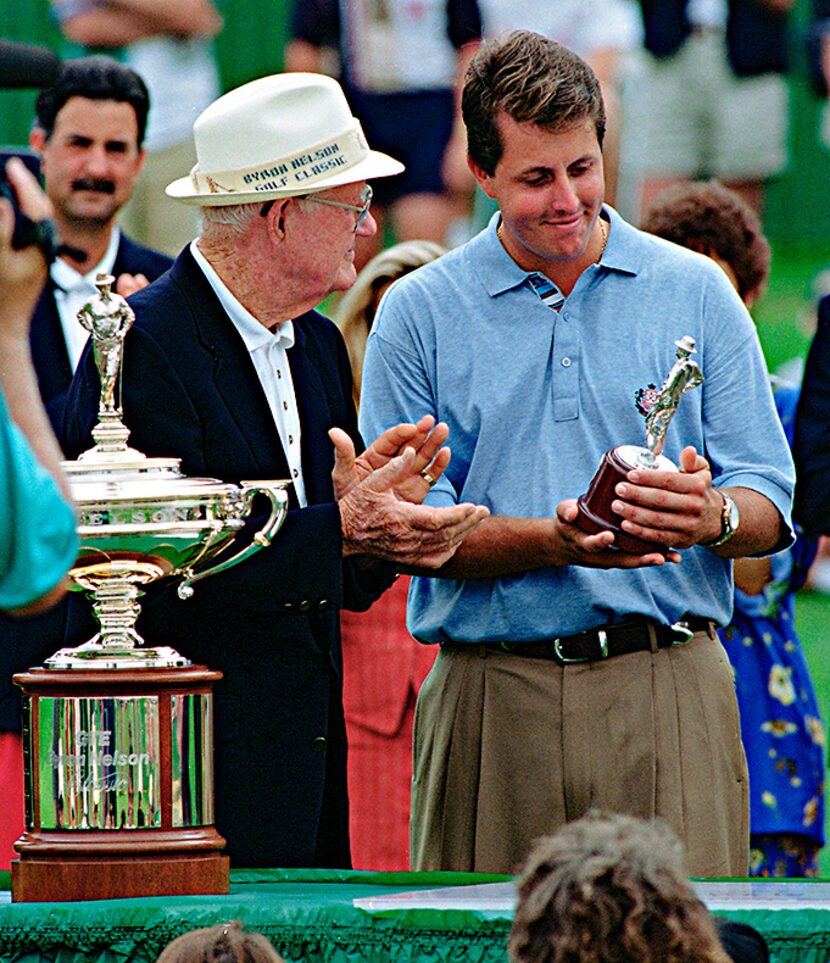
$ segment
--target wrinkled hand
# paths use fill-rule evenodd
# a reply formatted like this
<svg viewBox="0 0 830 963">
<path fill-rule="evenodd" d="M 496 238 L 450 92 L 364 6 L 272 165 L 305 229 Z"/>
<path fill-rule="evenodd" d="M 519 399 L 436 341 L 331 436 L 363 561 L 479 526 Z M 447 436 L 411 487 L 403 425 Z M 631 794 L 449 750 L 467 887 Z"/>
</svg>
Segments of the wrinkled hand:
<svg viewBox="0 0 830 963">
<path fill-rule="evenodd" d="M 421 504 L 430 488 L 422 473 L 428 466 L 431 477 L 436 480 L 441 476 L 449 463 L 451 454 L 449 448 L 443 447 L 449 433 L 447 425 L 443 423 L 436 425 L 432 416 L 426 414 L 417 424 L 401 423 L 387 430 L 360 455 L 356 456 L 351 438 L 342 429 L 334 428 L 328 432 L 335 449 L 335 464 L 332 474 L 336 500 L 339 501 L 363 480 L 409 448 L 415 449 L 415 456 L 411 464 L 411 474 L 400 479 L 394 491 L 402 498 L 415 504 Z"/>
<path fill-rule="evenodd" d="M 413 448 L 407 448 L 402 454 L 390 460 L 354 486 L 339 500 L 344 555 L 369 555 L 402 565 L 438 568 L 451 558 L 463 540 L 489 513 L 485 507 L 466 503 L 446 508 L 435 508 L 406 501 L 397 494 L 397 489 L 412 478 L 419 457 Z"/>
<path fill-rule="evenodd" d="M 16 252 L 12 250 L 11 243 L 15 219 L 11 203 L 3 197 L 0 201 L 0 323 L 4 334 L 14 337 L 28 337 L 29 321 L 46 279 L 47 266 L 41 250 L 35 244 Z M 51 205 L 35 179 L 18 158 L 10 158 L 6 167 L 7 178 L 15 194 L 19 208 L 35 222 L 48 218 L 52 211 Z"/>
<path fill-rule="evenodd" d="M 576 525 L 578 508 L 576 499 L 562 501 L 556 508 L 557 531 L 561 552 L 561 564 L 607 569 L 615 568 L 630 569 L 663 565 L 667 562 L 680 563 L 680 555 L 676 552 L 670 552 L 665 557 L 659 552 L 642 555 L 631 554 L 612 548 L 615 536 L 610 531 L 591 535 L 584 532 Z"/>
<path fill-rule="evenodd" d="M 140 273 L 136 274 L 123 273 L 116 279 L 115 292 L 122 297 L 126 298 L 147 286 L 150 282 L 146 276 Z"/>
<path fill-rule="evenodd" d="M 680 457 L 680 473 L 637 469 L 628 473 L 627 480 L 618 484 L 615 489 L 616 498 L 612 503 L 612 510 L 622 517 L 621 527 L 632 535 L 670 547 L 682 549 L 717 538 L 721 529 L 722 497 L 713 487 L 709 463 L 690 445 L 682 451 Z"/>
</svg>

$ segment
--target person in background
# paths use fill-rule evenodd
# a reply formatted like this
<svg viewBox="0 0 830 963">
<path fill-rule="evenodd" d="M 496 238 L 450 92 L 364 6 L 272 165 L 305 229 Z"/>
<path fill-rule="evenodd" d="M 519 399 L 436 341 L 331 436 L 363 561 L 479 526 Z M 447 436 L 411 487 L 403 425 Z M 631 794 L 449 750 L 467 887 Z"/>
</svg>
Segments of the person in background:
<svg viewBox="0 0 830 963">
<path fill-rule="evenodd" d="M 454 220 L 468 217 L 473 182 L 465 170 L 463 182 L 448 186 L 442 170 L 456 170 L 463 161 L 463 145 L 452 138 L 457 116 L 456 88 L 481 37 L 481 23 L 476 0 L 427 0 L 417 3 L 395 0 L 372 2 L 344 0 L 295 0 L 291 40 L 285 51 L 285 63 L 288 70 L 322 71 L 330 61 L 332 38 L 337 38 L 340 70 L 346 95 L 370 142 L 401 160 L 407 169 L 401 174 L 375 186 L 378 233 L 358 243 L 358 266 L 365 264 L 382 246 L 387 221 L 397 240 L 428 239 L 445 245 Z M 461 149 L 461 159 L 449 157 L 448 152 Z"/>
<path fill-rule="evenodd" d="M 181 210 L 163 193 L 168 182 L 195 163 L 191 133 L 195 117 L 220 94 L 220 78 L 212 39 L 223 29 L 223 18 L 211 0 L 50 0 L 52 9 L 68 42 L 69 54 L 108 52 L 136 71 L 146 81 L 151 101 L 146 140 L 147 157 L 142 176 L 122 217 L 125 229 L 143 243 L 174 257 L 192 239 L 197 228 L 195 211 Z"/>
<path fill-rule="evenodd" d="M 788 96 L 785 74 L 788 68 L 788 27 L 794 0 L 640 0 L 644 31 L 644 46 L 635 83 L 626 87 L 624 137 L 631 139 L 642 179 L 641 211 L 645 211 L 660 191 L 674 182 L 715 177 L 737 192 L 758 212 L 762 212 L 765 181 L 783 171 L 787 164 Z"/>
<path fill-rule="evenodd" d="M 603 202 L 603 103 L 597 78 L 582 59 L 556 42 L 519 30 L 501 42 L 487 41 L 470 63 L 462 97 L 471 172 L 501 210 L 477 237 L 398 281 L 382 300 L 367 346 L 359 423 L 368 437 L 421 409 L 449 424 L 453 459 L 426 499 L 436 506 L 483 500 L 491 511 L 445 566 L 412 580 L 407 622 L 415 638 L 441 646 L 416 708 L 412 816 L 414 868 L 509 872 L 525 857 L 530 841 L 597 805 L 644 818 L 663 817 L 681 837 L 694 875 L 743 875 L 747 871 L 749 834 L 746 768 L 731 669 L 715 629 L 732 617 L 732 558 L 773 552 L 791 544 L 792 459 L 771 399 L 764 360 L 751 317 L 721 270 L 706 259 L 635 229 Z M 612 530 L 588 535 L 578 526 L 579 503 L 608 448 L 644 441 L 646 415 L 685 335 L 694 338 L 706 382 L 685 396 L 666 435 L 665 453 L 682 471 L 632 470 L 615 488 L 610 507 L 622 532 L 661 546 L 641 554 L 615 548 Z"/>
<path fill-rule="evenodd" d="M 37 304 L 31 326 L 31 347 L 41 393 L 56 431 L 61 427 L 66 393 L 89 333 L 77 321 L 78 310 L 96 294 L 95 280 L 99 272 L 116 276 L 116 291 L 126 297 L 158 277 L 172 265 L 172 259 L 129 238 L 119 227 L 119 214 L 133 193 L 145 158 L 143 143 L 149 107 L 148 92 L 139 74 L 108 57 L 96 56 L 63 62 L 56 82 L 39 93 L 30 144 L 38 154 L 46 192 L 52 204 L 62 251 L 50 267 L 49 279 Z"/>
<path fill-rule="evenodd" d="M 286 963 L 266 937 L 259 933 L 245 931 L 238 920 L 186 932 L 175 939 L 166 947 L 158 958 L 156 963 Z"/>
<path fill-rule="evenodd" d="M 344 708 L 348 742 L 348 777 L 352 855 L 355 868 L 378 870 L 409 869 L 409 825 L 412 766 L 412 733 L 416 695 L 434 660 L 435 648 L 418 644 L 406 630 L 406 601 L 410 578 L 402 574 L 367 613 L 341 612 L 341 628 L 344 669 Z M 344 294 L 333 316 L 344 337 L 351 364 L 355 405 L 359 409 L 362 367 L 366 343 L 379 302 L 388 287 L 398 278 L 444 254 L 442 246 L 430 241 L 405 241 L 384 250 L 363 267 L 351 289 Z"/>
<path fill-rule="evenodd" d="M 3 508 L 0 518 L 0 611 L 20 616 L 42 612 L 57 602 L 66 592 L 65 575 L 76 556 L 78 545 L 70 492 L 60 466 L 62 456 L 41 401 L 29 348 L 29 325 L 32 311 L 46 278 L 46 260 L 34 244 L 16 252 L 10 245 L 16 216 L 7 198 L 0 199 L 0 409 L 0 502 Z M 23 756 L 18 705 L 17 718 L 4 707 L 0 722 L 0 869 L 7 869 L 14 854 L 12 844 L 23 832 Z M 4 170 L 21 210 L 36 223 L 50 216 L 52 208 L 35 181 L 17 158 L 9 161 Z M 13 652 L 5 645 L 0 652 L 1 691 L 11 690 Z"/>
<path fill-rule="evenodd" d="M 167 187 L 170 196 L 201 209 L 200 236 L 180 254 L 170 272 L 129 299 L 136 316 L 125 343 L 122 398 L 132 444 L 148 455 L 178 456 L 185 474 L 237 483 L 243 479 L 290 479 L 288 513 L 273 546 L 203 584 L 185 604 L 169 586 L 147 591 L 138 628 L 147 639 L 162 638 L 185 656 L 224 673 L 214 690 L 216 822 L 234 866 L 342 867 L 350 865 L 339 611 L 366 608 L 393 582 L 396 564 L 441 565 L 488 512 L 470 504 L 439 510 L 420 504 L 448 464 L 447 429 L 427 416 L 385 432 L 364 450 L 356 423 L 348 355 L 336 326 L 312 308 L 355 282 L 355 236 L 375 232 L 368 181 L 398 173 L 400 162 L 369 147 L 337 81 L 319 74 L 286 73 L 255 80 L 223 95 L 200 115 L 193 128 L 199 163 Z M 98 412 L 100 383 L 89 346 L 71 387 L 63 440 L 71 456 L 86 448 Z M 262 522 L 261 510 L 254 505 L 249 527 Z M 86 630 L 76 623 L 67 642 Z"/>
<path fill-rule="evenodd" d="M 734 670 L 741 721 L 741 735 L 747 757 L 750 792 L 750 875 L 762 877 L 815 877 L 819 875 L 819 852 L 825 841 L 825 737 L 815 689 L 795 629 L 795 593 L 803 584 L 816 553 L 817 540 L 796 527 L 797 541 L 783 552 L 764 558 L 737 559 L 734 564 L 735 604 L 732 621 L 718 631 Z M 763 294 L 769 274 L 770 248 L 756 214 L 739 195 L 715 182 L 675 185 L 660 193 L 644 217 L 642 229 L 709 257 L 722 267 L 748 308 Z M 770 376 L 773 398 L 788 441 L 792 445 L 799 388 Z"/>
</svg>

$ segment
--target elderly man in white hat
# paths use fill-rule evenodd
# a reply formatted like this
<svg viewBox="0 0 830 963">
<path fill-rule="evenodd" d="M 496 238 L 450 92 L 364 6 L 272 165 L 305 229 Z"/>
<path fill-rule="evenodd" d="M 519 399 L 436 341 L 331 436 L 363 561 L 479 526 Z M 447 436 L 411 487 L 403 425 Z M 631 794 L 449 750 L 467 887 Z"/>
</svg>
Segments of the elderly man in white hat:
<svg viewBox="0 0 830 963">
<path fill-rule="evenodd" d="M 205 581 L 193 599 L 181 603 L 169 589 L 148 593 L 139 627 L 148 639 L 174 645 L 182 654 L 225 673 L 216 690 L 216 821 L 235 866 L 349 866 L 348 817 L 338 621 L 340 607 L 365 609 L 393 578 L 393 564 L 438 566 L 451 557 L 462 539 L 488 512 L 470 504 L 440 510 L 419 504 L 449 461 L 446 426 L 424 419 L 417 425 L 392 426 L 360 456 L 348 357 L 335 325 L 311 309 L 333 291 L 348 288 L 354 280 L 354 235 L 374 232 L 367 178 L 397 174 L 401 164 L 369 149 L 337 83 L 321 75 L 289 74 L 256 80 L 222 97 L 204 111 L 194 126 L 198 164 L 190 174 L 168 186 L 170 196 L 202 207 L 202 235 L 180 254 L 170 272 L 130 300 L 137 319 L 124 344 L 123 414 L 135 445 L 149 455 L 180 456 L 185 473 L 236 482 L 248 478 L 291 478 L 290 512 L 273 546 L 219 577 Z M 88 352 L 72 386 L 64 443 L 70 457 L 87 447 L 98 404 L 98 376 Z"/>
</svg>

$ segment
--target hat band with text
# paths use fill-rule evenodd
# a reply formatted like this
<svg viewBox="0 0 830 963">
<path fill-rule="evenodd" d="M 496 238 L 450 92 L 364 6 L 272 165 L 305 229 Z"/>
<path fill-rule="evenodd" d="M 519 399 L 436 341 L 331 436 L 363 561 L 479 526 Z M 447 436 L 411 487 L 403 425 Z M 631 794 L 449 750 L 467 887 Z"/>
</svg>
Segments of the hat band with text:
<svg viewBox="0 0 830 963">
<path fill-rule="evenodd" d="M 346 170 L 357 165 L 369 155 L 368 145 L 359 124 L 355 123 L 354 127 L 334 138 L 320 143 L 301 152 L 266 164 L 226 171 L 205 173 L 194 167 L 190 175 L 197 192 L 202 195 L 284 191 L 312 189 L 316 183 L 329 178 L 339 170 Z"/>
</svg>

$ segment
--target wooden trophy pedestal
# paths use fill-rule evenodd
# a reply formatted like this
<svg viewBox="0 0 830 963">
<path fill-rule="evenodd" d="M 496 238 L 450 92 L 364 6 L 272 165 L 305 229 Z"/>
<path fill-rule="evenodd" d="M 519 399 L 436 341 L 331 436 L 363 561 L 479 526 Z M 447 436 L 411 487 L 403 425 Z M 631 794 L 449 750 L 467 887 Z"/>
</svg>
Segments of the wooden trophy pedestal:
<svg viewBox="0 0 830 963">
<path fill-rule="evenodd" d="M 13 678 L 24 691 L 24 741 L 27 832 L 14 844 L 20 858 L 12 862 L 12 901 L 67 901 L 167 895 L 220 894 L 229 892 L 229 859 L 220 853 L 226 843 L 213 826 L 212 685 L 222 674 L 199 666 L 151 668 L 36 668 Z"/>
<path fill-rule="evenodd" d="M 634 446 L 621 446 L 608 451 L 603 455 L 600 465 L 585 494 L 579 497 L 576 523 L 581 530 L 589 534 L 611 531 L 614 535 L 614 542 L 611 547 L 624 552 L 640 555 L 658 552 L 665 555 L 670 551 L 669 547 L 633 536 L 620 527 L 621 517 L 612 510 L 611 504 L 618 497 L 615 493 L 616 485 L 625 480 L 628 472 L 638 467 L 632 457 L 639 450 Z M 662 456 L 657 456 L 659 470 L 678 470 L 670 460 Z"/>
</svg>

